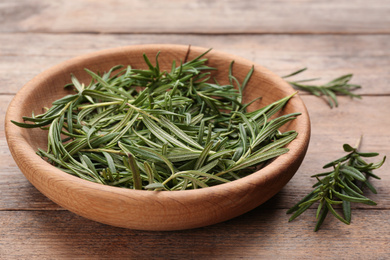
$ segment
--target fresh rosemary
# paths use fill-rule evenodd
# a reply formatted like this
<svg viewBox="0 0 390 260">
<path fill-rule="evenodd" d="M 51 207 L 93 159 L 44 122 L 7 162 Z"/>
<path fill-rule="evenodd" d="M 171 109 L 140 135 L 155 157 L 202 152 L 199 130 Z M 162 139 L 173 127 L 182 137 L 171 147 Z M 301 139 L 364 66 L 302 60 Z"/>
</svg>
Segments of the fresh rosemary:
<svg viewBox="0 0 390 260">
<path fill-rule="evenodd" d="M 213 68 L 207 66 L 207 59 L 202 58 L 207 52 L 194 59 L 178 66 L 174 60 L 170 72 L 160 70 L 157 53 L 154 66 L 144 54 L 148 69 L 144 70 L 118 66 L 100 75 L 86 69 L 92 80 L 88 85 L 81 84 L 73 75 L 71 81 L 76 93 L 54 101 L 51 107 L 44 114 L 23 117 L 24 123 L 14 122 L 18 126 L 27 128 L 38 127 L 48 131 L 48 147 L 46 151 L 39 149 L 37 153 L 52 164 L 66 172 L 90 181 L 124 188 L 154 190 L 182 190 L 192 188 L 206 187 L 231 181 L 247 175 L 265 164 L 271 159 L 283 154 L 289 150 L 283 147 L 297 136 L 296 131 L 279 132 L 279 128 L 297 117 L 299 113 L 288 114 L 280 116 L 277 114 L 293 95 L 286 97 L 252 112 L 245 111 L 251 103 L 242 104 L 242 93 L 253 72 L 253 67 L 241 84 L 232 74 L 233 62 L 230 67 L 228 78 L 231 84 L 221 85 L 211 80 Z"/>
<path fill-rule="evenodd" d="M 320 202 L 319 203 L 316 213 L 317 222 L 313 231 L 318 231 L 329 211 L 339 220 L 346 224 L 350 224 L 351 220 L 351 203 L 361 203 L 369 205 L 376 205 L 376 203 L 363 195 L 363 188 L 367 187 L 372 192 L 377 194 L 377 191 L 369 181 L 369 177 L 381 179 L 372 171 L 381 167 L 385 161 L 386 157 L 377 163 L 368 163 L 362 157 L 374 157 L 380 155 L 377 153 L 363 153 L 358 150 L 362 139 L 360 139 L 357 146 L 354 148 L 347 144 L 343 144 L 343 148 L 348 154 L 325 165 L 323 168 L 327 168 L 334 167 L 331 171 L 313 175 L 318 181 L 312 188 L 316 188 L 295 205 L 287 211 L 288 214 L 295 213 L 290 217 L 289 221 L 293 220 L 300 215 L 316 202 Z M 343 217 L 335 210 L 334 205 L 342 204 Z"/>
<path fill-rule="evenodd" d="M 352 91 L 361 88 L 361 85 L 349 84 L 349 82 L 354 74 L 347 74 L 332 80 L 324 85 L 307 85 L 302 83 L 309 82 L 318 79 L 310 79 L 295 81 L 286 81 L 291 85 L 297 89 L 306 91 L 318 97 L 323 96 L 327 98 L 328 103 L 331 108 L 338 107 L 338 102 L 336 94 L 342 94 L 348 96 L 352 98 L 360 98 L 362 97 L 351 92 Z M 307 68 L 303 68 L 288 75 L 283 77 L 284 78 L 291 77 L 300 73 L 304 72 Z"/>
</svg>

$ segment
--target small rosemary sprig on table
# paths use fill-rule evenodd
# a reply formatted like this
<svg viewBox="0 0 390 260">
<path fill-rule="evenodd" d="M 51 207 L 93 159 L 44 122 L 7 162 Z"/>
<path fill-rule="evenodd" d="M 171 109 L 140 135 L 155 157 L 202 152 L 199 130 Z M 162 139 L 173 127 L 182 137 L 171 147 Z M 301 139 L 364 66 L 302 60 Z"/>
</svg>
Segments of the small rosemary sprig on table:
<svg viewBox="0 0 390 260">
<path fill-rule="evenodd" d="M 319 229 L 329 211 L 339 220 L 346 224 L 350 224 L 351 220 L 351 203 L 361 203 L 369 205 L 376 205 L 376 203 L 363 195 L 363 188 L 366 187 L 376 194 L 376 190 L 368 180 L 369 177 L 380 179 L 377 175 L 373 174 L 373 170 L 380 168 L 386 160 L 386 155 L 379 163 L 368 163 L 362 157 L 374 157 L 380 155 L 377 153 L 363 153 L 358 151 L 362 139 L 360 139 L 357 146 L 354 148 L 347 144 L 343 144 L 343 148 L 348 154 L 325 165 L 323 168 L 327 168 L 334 167 L 331 171 L 313 175 L 318 181 L 312 188 L 316 188 L 295 205 L 287 211 L 287 214 L 294 213 L 289 220 L 290 222 L 300 215 L 316 202 L 320 202 L 319 203 L 316 213 L 317 222 L 314 231 Z M 342 204 L 343 217 L 334 209 L 334 205 L 338 205 Z"/>
<path fill-rule="evenodd" d="M 306 91 L 318 97 L 323 96 L 327 98 L 328 103 L 331 108 L 338 106 L 337 94 L 342 94 L 348 96 L 352 98 L 360 98 L 362 97 L 351 92 L 352 91 L 361 88 L 361 85 L 351 84 L 349 82 L 354 74 L 347 74 L 334 79 L 327 83 L 322 85 L 314 85 L 302 84 L 305 82 L 309 82 L 318 79 L 308 79 L 296 81 L 286 81 L 291 85 L 297 89 Z M 307 70 L 307 68 L 303 68 L 290 74 L 283 77 L 284 78 L 288 78 L 294 76 Z"/>
</svg>

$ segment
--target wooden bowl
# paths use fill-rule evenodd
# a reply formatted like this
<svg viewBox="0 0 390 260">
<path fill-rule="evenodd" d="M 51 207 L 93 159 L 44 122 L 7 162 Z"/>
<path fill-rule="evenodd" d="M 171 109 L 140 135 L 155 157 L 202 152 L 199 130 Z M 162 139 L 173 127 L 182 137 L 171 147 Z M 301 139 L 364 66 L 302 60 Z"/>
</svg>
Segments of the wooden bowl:
<svg viewBox="0 0 390 260">
<path fill-rule="evenodd" d="M 130 65 L 134 68 L 146 69 L 142 54 L 144 53 L 149 57 L 154 57 L 158 51 L 161 51 L 159 59 L 161 69 L 170 69 L 173 60 L 180 61 L 188 55 L 189 61 L 207 50 L 202 48 L 177 45 L 138 45 L 105 50 L 74 58 L 51 68 L 37 76 L 25 85 L 16 95 L 9 106 L 6 117 L 5 127 L 8 144 L 15 161 L 28 180 L 40 191 L 54 202 L 71 211 L 86 218 L 114 226 L 144 230 L 176 230 L 200 227 L 228 220 L 251 210 L 263 203 L 277 193 L 292 177 L 302 162 L 308 146 L 310 134 L 310 122 L 306 108 L 299 96 L 295 95 L 286 106 L 282 113 L 302 112 L 302 115 L 288 125 L 285 130 L 294 129 L 299 133 L 298 137 L 288 145 L 289 152 L 277 158 L 266 167 L 242 179 L 212 187 L 194 190 L 176 191 L 157 191 L 135 190 L 107 186 L 90 182 L 68 174 L 47 163 L 36 154 L 37 148 L 47 148 L 47 132 L 39 129 L 26 129 L 15 126 L 9 120 L 22 121 L 22 116 L 31 116 L 32 110 L 37 114 L 42 112 L 42 107 L 50 107 L 53 101 L 68 94 L 63 86 L 70 82 L 71 72 L 82 82 L 89 84 L 90 78 L 83 68 L 103 72 L 117 64 Z M 209 59 L 209 65 L 219 69 L 214 75 L 220 83 L 227 83 L 229 63 L 234 60 L 233 73 L 241 82 L 253 64 L 255 69 L 252 77 L 245 90 L 244 103 L 262 95 L 262 100 L 254 105 L 252 109 L 263 106 L 295 92 L 292 87 L 279 77 L 265 68 L 245 59 L 225 53 L 213 50 L 205 56 Z"/>
</svg>

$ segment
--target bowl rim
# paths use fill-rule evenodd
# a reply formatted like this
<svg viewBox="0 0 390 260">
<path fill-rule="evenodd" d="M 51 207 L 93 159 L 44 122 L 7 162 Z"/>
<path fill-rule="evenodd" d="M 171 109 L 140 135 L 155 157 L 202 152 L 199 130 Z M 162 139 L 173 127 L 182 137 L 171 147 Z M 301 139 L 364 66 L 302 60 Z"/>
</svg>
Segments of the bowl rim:
<svg viewBox="0 0 390 260">
<path fill-rule="evenodd" d="M 205 51 L 208 49 L 201 47 L 184 45 L 168 44 L 144 44 L 142 45 L 134 45 L 112 48 L 93 52 L 78 56 L 62 62 L 40 73 L 22 87 L 14 97 L 8 107 L 5 119 L 5 132 L 8 145 L 14 159 L 25 176 L 36 188 L 42 192 L 39 183 L 42 178 L 48 178 L 52 181 L 59 181 L 63 185 L 70 189 L 75 186 L 85 189 L 100 192 L 106 192 L 124 196 L 128 198 L 134 197 L 160 199 L 169 198 L 175 200 L 179 200 L 184 197 L 191 196 L 198 198 L 215 194 L 229 194 L 230 191 L 239 187 L 244 189 L 265 182 L 276 174 L 277 175 L 288 169 L 291 163 L 298 158 L 305 156 L 308 147 L 310 136 L 310 119 L 305 105 L 299 95 L 296 95 L 289 101 L 294 100 L 294 104 L 302 114 L 298 117 L 300 121 L 298 137 L 287 146 L 291 151 L 278 157 L 265 167 L 242 178 L 234 181 L 209 187 L 196 189 L 175 191 L 171 192 L 167 191 L 160 191 L 138 190 L 109 186 L 88 181 L 64 172 L 41 159 L 27 142 L 24 137 L 21 129 L 10 122 L 12 120 L 18 119 L 22 117 L 20 110 L 18 113 L 18 106 L 24 102 L 25 95 L 34 91 L 36 85 L 46 80 L 51 75 L 65 66 L 71 66 L 95 56 L 104 56 L 119 52 L 130 51 L 138 51 L 142 49 L 153 49 L 163 51 L 174 48 L 178 48 L 183 49 L 187 47 L 189 51 Z M 275 83 L 283 86 L 289 92 L 296 92 L 293 88 L 281 78 L 266 68 L 249 60 L 235 55 L 220 51 L 212 50 L 213 55 L 222 55 L 230 60 L 247 64 L 252 63 L 255 70 L 260 70 L 268 75 Z M 29 169 L 20 164 L 29 164 Z M 33 172 L 34 175 L 26 172 L 26 171 Z M 54 200 L 55 203 L 61 204 Z"/>
</svg>

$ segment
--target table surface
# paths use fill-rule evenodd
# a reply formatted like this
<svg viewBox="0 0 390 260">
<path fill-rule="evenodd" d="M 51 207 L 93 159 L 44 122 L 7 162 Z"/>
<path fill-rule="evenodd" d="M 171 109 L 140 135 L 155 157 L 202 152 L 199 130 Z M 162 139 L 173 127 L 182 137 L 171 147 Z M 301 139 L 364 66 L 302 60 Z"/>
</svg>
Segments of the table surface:
<svg viewBox="0 0 390 260">
<path fill-rule="evenodd" d="M 363 134 L 362 150 L 390 155 L 390 17 L 390 0 L 322 0 L 314 1 L 296 0 L 252 1 L 248 0 L 198 1 L 169 1 L 113 0 L 108 1 L 70 0 L 53 1 L 49 0 L 1 0 L 0 5 L 0 186 L 0 259 L 17 259 L 103 258 L 172 259 L 182 258 L 233 259 L 240 258 L 295 259 L 303 258 L 390 259 L 390 164 L 386 164 L 376 172 L 382 179 L 371 181 L 378 191 L 377 195 L 368 192 L 368 197 L 376 201 L 378 206 L 353 205 L 352 224 L 346 225 L 329 215 L 320 231 L 313 232 L 315 221 L 315 208 L 310 209 L 290 224 L 285 211 L 312 189 L 315 180 L 309 176 L 322 171 L 323 164 L 341 156 L 343 143 L 354 143 Z M 20 88 L 33 77 L 52 66 L 75 56 L 107 48 L 145 43 L 169 43 L 208 47 L 238 55 L 264 66 L 282 76 L 303 67 L 310 68 L 301 78 L 321 77 L 323 82 L 348 73 L 354 73 L 352 82 L 363 86 L 356 93 L 362 95 L 362 100 L 339 96 L 339 108 L 330 109 L 325 100 L 302 92 L 301 94 L 310 114 L 312 126 L 311 140 L 307 155 L 296 175 L 276 196 L 254 210 L 226 222 L 203 228 L 171 232 L 147 232 L 117 228 L 90 221 L 74 214 L 53 203 L 33 187 L 25 178 L 13 160 L 7 145 L 4 130 L 4 119 L 8 104 Z"/>
</svg>

